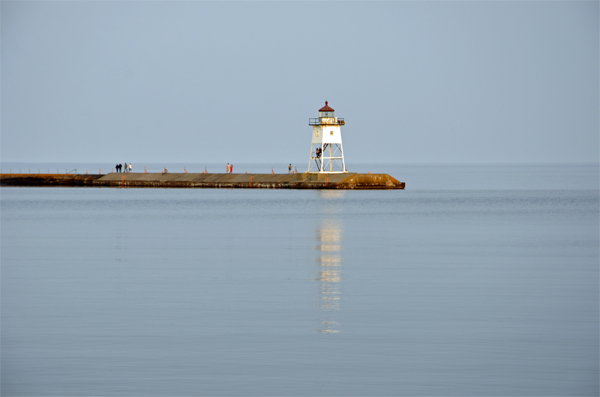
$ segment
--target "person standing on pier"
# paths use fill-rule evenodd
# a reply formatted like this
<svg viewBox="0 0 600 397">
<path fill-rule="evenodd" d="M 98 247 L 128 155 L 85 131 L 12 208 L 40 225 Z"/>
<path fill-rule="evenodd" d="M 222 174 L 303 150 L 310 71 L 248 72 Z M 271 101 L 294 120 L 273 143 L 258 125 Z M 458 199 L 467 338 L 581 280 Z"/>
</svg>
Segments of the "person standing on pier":
<svg viewBox="0 0 600 397">
<path fill-rule="evenodd" d="M 230 167 L 229 163 L 227 163 L 226 168 L 226 172 L 228 175 L 230 171 Z"/>
<path fill-rule="evenodd" d="M 292 171 L 292 166 L 293 165 L 289 164 L 288 169 L 288 173 L 289 175 Z"/>
<path fill-rule="evenodd" d="M 132 165 L 133 164 L 129 163 L 128 168 L 128 172 L 132 172 Z"/>
</svg>

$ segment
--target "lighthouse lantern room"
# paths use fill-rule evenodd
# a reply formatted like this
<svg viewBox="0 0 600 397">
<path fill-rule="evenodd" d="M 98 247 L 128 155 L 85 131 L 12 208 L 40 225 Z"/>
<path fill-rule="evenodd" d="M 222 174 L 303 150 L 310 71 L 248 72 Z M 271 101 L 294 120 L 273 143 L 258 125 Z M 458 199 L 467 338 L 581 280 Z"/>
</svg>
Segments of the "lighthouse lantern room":
<svg viewBox="0 0 600 397">
<path fill-rule="evenodd" d="M 308 172 L 329 173 L 340 173 L 347 172 L 344 159 L 341 132 L 341 126 L 346 124 L 344 119 L 335 117 L 334 109 L 330 108 L 326 100 L 325 106 L 319 109 L 319 118 L 309 118 L 309 125 L 313 127 L 313 131 L 310 155 L 309 160 Z"/>
</svg>

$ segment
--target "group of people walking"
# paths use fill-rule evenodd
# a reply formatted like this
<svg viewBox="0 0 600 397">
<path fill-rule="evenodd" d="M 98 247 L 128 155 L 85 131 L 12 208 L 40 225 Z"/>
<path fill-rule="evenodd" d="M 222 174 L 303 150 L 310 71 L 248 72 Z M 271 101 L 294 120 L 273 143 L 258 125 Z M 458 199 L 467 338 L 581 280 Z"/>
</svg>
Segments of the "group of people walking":
<svg viewBox="0 0 600 397">
<path fill-rule="evenodd" d="M 117 173 L 121 173 L 121 172 L 125 173 L 128 172 L 132 172 L 132 165 L 130 162 L 129 164 L 125 163 L 124 164 L 118 163 L 115 168 Z"/>
<path fill-rule="evenodd" d="M 115 168 L 117 173 L 127 173 L 132 172 L 132 164 L 130 163 L 123 163 L 125 164 L 118 163 Z M 233 164 L 227 163 L 226 168 L 226 173 L 228 174 L 232 174 L 233 172 Z M 292 170 L 292 166 L 293 165 L 289 164 L 288 169 L 288 173 L 293 173 Z M 166 167 L 162 173 L 164 174 L 168 172 Z M 209 172 L 207 171 L 205 170 L 205 172 Z"/>
</svg>

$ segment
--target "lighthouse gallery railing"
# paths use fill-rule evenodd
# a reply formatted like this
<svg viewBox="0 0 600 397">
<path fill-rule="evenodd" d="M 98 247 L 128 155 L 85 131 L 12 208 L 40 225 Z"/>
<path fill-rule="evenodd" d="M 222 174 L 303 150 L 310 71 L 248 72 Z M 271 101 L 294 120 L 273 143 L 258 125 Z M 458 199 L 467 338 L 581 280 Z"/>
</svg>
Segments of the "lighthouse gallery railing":
<svg viewBox="0 0 600 397">
<path fill-rule="evenodd" d="M 310 118 L 309 120 L 309 124 L 310 126 L 319 125 L 345 125 L 345 122 L 343 118 Z"/>
</svg>

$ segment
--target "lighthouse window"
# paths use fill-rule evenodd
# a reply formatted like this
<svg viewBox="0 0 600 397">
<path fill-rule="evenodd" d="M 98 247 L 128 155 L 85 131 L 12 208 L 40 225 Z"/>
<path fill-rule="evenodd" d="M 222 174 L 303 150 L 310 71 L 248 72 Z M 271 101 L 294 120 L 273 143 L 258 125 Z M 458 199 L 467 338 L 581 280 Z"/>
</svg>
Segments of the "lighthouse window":
<svg viewBox="0 0 600 397">
<path fill-rule="evenodd" d="M 334 135 L 334 131 L 330 131 L 330 135 L 333 136 Z"/>
</svg>

